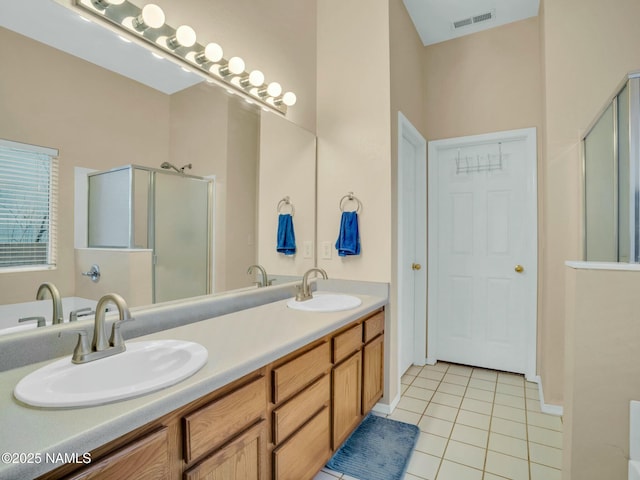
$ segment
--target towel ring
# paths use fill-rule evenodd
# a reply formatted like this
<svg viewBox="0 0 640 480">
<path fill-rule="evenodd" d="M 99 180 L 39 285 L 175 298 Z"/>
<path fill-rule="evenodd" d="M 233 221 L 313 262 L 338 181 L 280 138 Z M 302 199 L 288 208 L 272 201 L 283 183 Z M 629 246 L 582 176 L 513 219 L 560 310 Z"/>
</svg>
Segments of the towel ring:
<svg viewBox="0 0 640 480">
<path fill-rule="evenodd" d="M 349 192 L 348 194 L 342 197 L 339 204 L 340 208 L 340 209 L 343 213 L 345 210 L 345 201 L 352 201 L 357 203 L 357 206 L 355 212 L 359 213 L 362 207 L 362 203 L 361 202 L 358 198 L 354 196 L 353 192 Z"/>
<path fill-rule="evenodd" d="M 289 205 L 290 209 L 290 212 L 291 216 L 295 216 L 295 208 L 293 204 L 291 203 L 289 195 L 280 200 L 277 206 L 277 212 L 279 213 L 283 213 L 282 209 Z"/>
</svg>

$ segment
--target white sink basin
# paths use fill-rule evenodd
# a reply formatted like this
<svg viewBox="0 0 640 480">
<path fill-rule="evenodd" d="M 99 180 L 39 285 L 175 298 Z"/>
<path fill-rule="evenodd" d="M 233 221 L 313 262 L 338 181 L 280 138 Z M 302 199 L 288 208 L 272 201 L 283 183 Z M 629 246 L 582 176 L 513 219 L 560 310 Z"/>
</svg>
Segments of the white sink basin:
<svg viewBox="0 0 640 480">
<path fill-rule="evenodd" d="M 363 301 L 359 298 L 351 295 L 319 292 L 315 292 L 312 299 L 300 302 L 295 300 L 295 298 L 289 300 L 287 306 L 293 309 L 314 312 L 332 312 L 348 310 L 359 306 Z"/>
<path fill-rule="evenodd" d="M 138 396 L 158 390 L 180 382 L 192 375 L 206 364 L 209 352 L 203 346 L 193 342 L 173 340 L 148 341 L 130 342 L 126 344 L 126 351 L 115 355 L 83 364 L 73 364 L 70 357 L 53 362 L 24 377 L 15 387 L 14 394 L 17 399 L 31 406 L 55 408 L 82 407 L 103 404 Z"/>
</svg>

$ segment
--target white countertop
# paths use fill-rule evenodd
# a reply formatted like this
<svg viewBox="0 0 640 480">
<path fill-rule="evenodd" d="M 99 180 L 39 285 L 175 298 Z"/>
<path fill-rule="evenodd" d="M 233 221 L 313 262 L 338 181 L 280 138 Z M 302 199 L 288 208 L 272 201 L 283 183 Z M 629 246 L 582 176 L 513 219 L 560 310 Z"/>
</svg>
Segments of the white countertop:
<svg viewBox="0 0 640 480">
<path fill-rule="evenodd" d="M 61 465 L 44 462 L 48 454 L 83 454 L 150 422 L 328 334 L 386 304 L 387 298 L 367 295 L 356 295 L 362 299 L 362 305 L 351 310 L 331 313 L 312 313 L 289 309 L 284 300 L 133 339 L 128 342 L 157 339 L 173 339 L 195 341 L 206 347 L 209 353 L 208 363 L 193 376 L 174 386 L 136 398 L 100 406 L 76 409 L 42 409 L 23 406 L 13 398 L 13 389 L 21 378 L 49 362 L 34 364 L 0 373 L 0 453 L 41 454 L 42 463 L 0 463 L 0 479 L 33 478 Z"/>
</svg>

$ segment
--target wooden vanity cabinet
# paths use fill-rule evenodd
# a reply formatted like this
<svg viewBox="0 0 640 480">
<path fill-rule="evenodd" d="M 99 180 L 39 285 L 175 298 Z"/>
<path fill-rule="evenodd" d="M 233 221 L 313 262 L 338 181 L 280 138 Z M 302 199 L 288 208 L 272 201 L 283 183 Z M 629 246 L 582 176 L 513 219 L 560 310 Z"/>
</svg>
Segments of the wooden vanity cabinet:
<svg viewBox="0 0 640 480">
<path fill-rule="evenodd" d="M 72 479 L 76 480 L 133 478 L 147 480 L 311 480 L 356 427 L 383 394 L 383 368 L 384 310 L 380 309 L 308 345 L 111 442 L 92 451 L 90 465 L 67 464 L 41 476 L 39 480 Z"/>
</svg>

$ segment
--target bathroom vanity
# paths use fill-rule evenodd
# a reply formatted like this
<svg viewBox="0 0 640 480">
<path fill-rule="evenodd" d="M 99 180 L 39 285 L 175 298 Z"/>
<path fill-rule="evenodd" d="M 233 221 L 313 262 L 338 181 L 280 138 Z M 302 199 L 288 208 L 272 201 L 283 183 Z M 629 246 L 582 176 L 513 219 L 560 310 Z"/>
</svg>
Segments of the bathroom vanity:
<svg viewBox="0 0 640 480">
<path fill-rule="evenodd" d="M 186 479 L 215 478 L 299 480 L 313 477 L 383 395 L 385 297 L 358 295 L 363 300 L 360 306 L 347 311 L 318 313 L 293 310 L 282 300 L 130 340 L 174 339 L 196 341 L 209 350 L 208 363 L 193 376 L 161 391 L 124 401 L 82 409 L 39 409 L 21 405 L 9 393 L 21 378 L 45 364 L 34 364 L 0 373 L 0 384 L 6 393 L 0 400 L 0 410 L 5 431 L 22 431 L 20 437 L 0 439 L 4 452 L 40 453 L 42 460 L 57 454 L 76 455 L 78 462 L 3 463 L 0 467 L 0 478 L 150 478 Z"/>
</svg>

